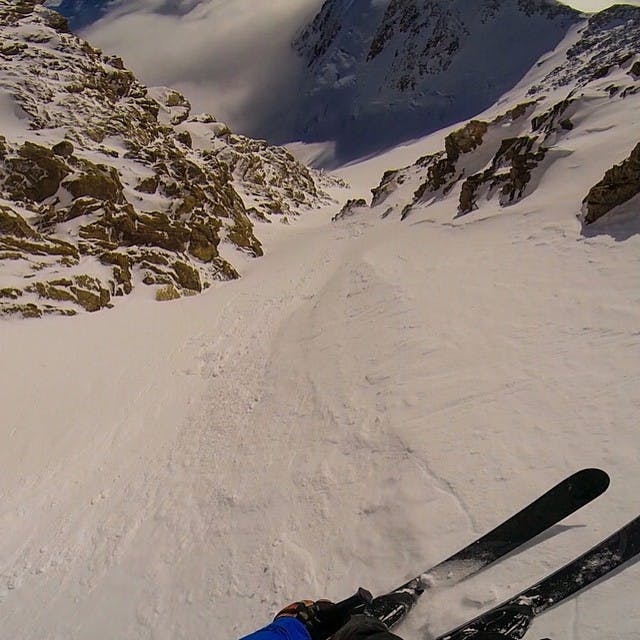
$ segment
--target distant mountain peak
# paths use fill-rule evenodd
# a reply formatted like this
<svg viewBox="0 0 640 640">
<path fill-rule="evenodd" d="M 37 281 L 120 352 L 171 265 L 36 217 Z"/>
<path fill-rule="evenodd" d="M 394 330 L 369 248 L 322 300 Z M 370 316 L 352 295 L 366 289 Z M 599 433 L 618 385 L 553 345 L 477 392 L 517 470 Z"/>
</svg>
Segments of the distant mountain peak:
<svg viewBox="0 0 640 640">
<path fill-rule="evenodd" d="M 74 30 L 79 30 L 95 22 L 107 14 L 112 5 L 119 0 L 47 0 L 43 4 L 47 7 L 57 11 L 66 17 L 69 21 L 70 27 Z"/>
<path fill-rule="evenodd" d="M 301 104 L 296 110 L 297 117 L 277 134 L 280 140 L 299 138 L 306 141 L 337 140 L 339 160 L 349 160 L 426 133 L 474 114 L 489 106 L 524 75 L 542 54 L 554 48 L 564 37 L 570 27 L 581 19 L 581 13 L 552 0 L 482 0 L 471 3 L 466 0 L 389 0 L 385 2 L 340 0 L 327 0 L 315 18 L 295 39 L 294 48 L 304 60 L 308 71 L 303 81 Z"/>
</svg>

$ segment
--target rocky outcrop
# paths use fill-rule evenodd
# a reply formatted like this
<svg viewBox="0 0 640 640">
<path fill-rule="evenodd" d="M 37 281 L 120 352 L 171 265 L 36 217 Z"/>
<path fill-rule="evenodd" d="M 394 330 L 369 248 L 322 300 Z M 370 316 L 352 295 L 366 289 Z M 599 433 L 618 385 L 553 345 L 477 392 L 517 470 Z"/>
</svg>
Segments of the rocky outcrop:
<svg viewBox="0 0 640 640">
<path fill-rule="evenodd" d="M 418 210 L 449 199 L 457 203 L 452 217 L 458 218 L 490 206 L 492 211 L 517 203 L 533 194 L 545 175 L 558 159 L 572 154 L 575 147 L 591 134 L 602 136 L 616 119 L 608 118 L 591 126 L 583 124 L 601 109 L 611 109 L 616 118 L 624 112 L 630 98 L 638 93 L 638 45 L 640 41 L 640 7 L 615 6 L 590 18 L 581 31 L 578 39 L 536 65 L 550 71 L 535 74 L 543 80 L 518 90 L 517 95 L 528 98 L 491 120 L 474 119 L 447 136 L 442 150 L 423 157 L 408 167 L 387 171 L 373 193 L 371 206 L 382 218 L 397 212 L 403 220 Z M 607 171 L 602 181 L 592 188 L 582 204 L 582 221 L 586 226 L 638 195 L 638 147 L 626 160 Z"/>
<path fill-rule="evenodd" d="M 495 135 L 503 130 L 517 130 L 536 106 L 534 102 L 520 104 L 491 121 L 471 120 L 461 128 L 451 133 L 445 138 L 443 151 L 419 159 L 414 166 L 414 170 L 421 167 L 424 177 L 414 194 L 413 201 L 404 207 L 403 217 L 407 216 L 415 205 L 445 196 L 462 181 L 459 200 L 459 212 L 463 214 L 478 208 L 479 191 L 484 187 L 485 194 L 491 194 L 497 187 L 501 187 L 501 202 L 506 204 L 522 197 L 531 176 L 531 172 L 544 156 L 540 151 L 532 152 L 532 148 L 537 138 L 500 138 Z M 390 188 L 384 185 L 384 181 L 374 192 L 374 200 L 377 192 L 379 202 L 381 192 Z M 490 157 L 494 157 L 488 168 L 484 168 Z M 394 177 L 397 185 L 400 176 L 397 171 Z M 391 177 L 387 175 L 387 186 Z"/>
<path fill-rule="evenodd" d="M 489 200 L 495 191 L 499 190 L 499 201 L 502 206 L 506 206 L 523 198 L 532 176 L 532 173 L 545 157 L 547 149 L 538 143 L 538 137 L 521 136 L 516 138 L 507 138 L 502 140 L 500 147 L 494 157 L 489 168 L 482 172 L 472 175 L 463 182 L 460 193 L 458 210 L 461 216 L 479 208 L 478 202 L 481 194 Z"/>
<path fill-rule="evenodd" d="M 332 219 L 333 222 L 340 220 L 353 216 L 357 211 L 368 207 L 366 200 L 362 198 L 358 198 L 356 199 L 349 199 L 342 208 L 339 213 L 335 215 Z"/>
<path fill-rule="evenodd" d="M 624 161 L 614 166 L 606 172 L 602 180 L 593 186 L 583 201 L 581 219 L 584 225 L 589 225 L 600 219 L 608 213 L 640 194 L 640 142 Z"/>
<path fill-rule="evenodd" d="M 533 85 L 529 90 L 529 95 L 534 96 L 550 90 L 570 86 L 577 88 L 585 86 L 591 82 L 605 77 L 615 69 L 631 62 L 637 51 L 637 45 L 640 26 L 640 8 L 623 4 L 617 4 L 590 17 L 578 40 L 567 52 L 567 62 L 551 70 L 539 83 Z"/>
<path fill-rule="evenodd" d="M 70 314 L 106 308 L 144 284 L 155 287 L 162 300 L 202 292 L 214 281 L 239 277 L 233 265 L 220 255 L 222 242 L 255 258 L 263 253 L 252 219 L 268 222 L 276 214 L 294 216 L 327 200 L 316 174 L 299 164 L 287 151 L 232 134 L 228 127 L 208 115 L 192 116 L 189 101 L 177 91 L 163 88 L 149 90 L 140 84 L 119 58 L 109 57 L 69 32 L 64 18 L 31 0 L 0 0 L 0 61 L 0 93 L 15 122 L 0 139 L 0 312 L 32 317 L 50 313 Z"/>
</svg>

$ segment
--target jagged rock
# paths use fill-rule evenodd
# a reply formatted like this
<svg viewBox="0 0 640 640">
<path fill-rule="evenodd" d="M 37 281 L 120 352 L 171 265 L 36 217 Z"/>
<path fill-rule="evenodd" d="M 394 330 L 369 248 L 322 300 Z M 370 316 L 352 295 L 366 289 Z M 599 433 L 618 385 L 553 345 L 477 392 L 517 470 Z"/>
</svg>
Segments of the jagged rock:
<svg viewBox="0 0 640 640">
<path fill-rule="evenodd" d="M 567 118 L 560 121 L 559 124 L 562 129 L 566 131 L 570 131 L 573 130 L 574 126 L 573 122 L 568 118 Z"/>
<path fill-rule="evenodd" d="M 339 213 L 335 215 L 332 219 L 332 221 L 337 221 L 353 215 L 358 209 L 367 208 L 368 206 L 366 201 L 362 197 L 357 199 L 349 199 L 342 208 Z"/>
<path fill-rule="evenodd" d="M 428 192 L 433 193 L 451 186 L 455 181 L 455 172 L 456 168 L 455 164 L 445 153 L 432 158 L 433 162 L 427 167 L 427 178 L 416 191 L 414 195 L 414 200 L 421 200 Z"/>
<path fill-rule="evenodd" d="M 383 175 L 382 179 L 379 185 L 371 190 L 373 195 L 372 202 L 372 206 L 376 206 L 385 200 L 391 193 L 397 189 L 398 183 L 395 179 L 401 175 L 400 170 L 387 170 Z"/>
<path fill-rule="evenodd" d="M 189 243 L 189 253 L 203 262 L 211 262 L 218 257 L 218 247 L 220 240 L 218 233 L 221 227 L 221 223 L 213 224 L 195 223 L 192 227 Z"/>
<path fill-rule="evenodd" d="M 0 298 L 8 298 L 12 300 L 16 300 L 23 295 L 20 289 L 8 287 L 9 288 L 0 288 Z"/>
<path fill-rule="evenodd" d="M 504 140 L 495 160 L 496 167 L 506 162 L 511 164 L 508 176 L 505 180 L 500 195 L 501 205 L 509 204 L 522 198 L 531 178 L 531 173 L 545 157 L 547 149 L 538 145 L 535 137 L 525 136 L 510 140 Z"/>
<path fill-rule="evenodd" d="M 109 202 L 120 203 L 124 202 L 123 187 L 120 181 L 117 169 L 113 167 L 108 167 L 103 165 L 99 166 L 85 161 L 85 172 L 75 176 L 63 182 L 62 186 L 70 192 L 75 198 L 88 197 L 103 201 Z"/>
<path fill-rule="evenodd" d="M 494 117 L 491 121 L 471 120 L 462 127 L 446 136 L 444 150 L 422 157 L 409 167 L 386 172 L 379 186 L 373 190 L 372 209 L 384 202 L 405 183 L 418 184 L 411 201 L 397 202 L 386 208 L 382 216 L 386 217 L 396 210 L 401 210 L 401 219 L 405 219 L 418 205 L 423 206 L 444 199 L 457 185 L 460 189 L 456 217 L 467 214 L 479 208 L 483 197 L 488 200 L 498 193 L 500 205 L 505 206 L 517 202 L 528 194 L 533 174 L 547 156 L 548 146 L 573 127 L 572 121 L 566 115 L 575 100 L 566 99 L 529 119 L 538 105 L 539 100 L 523 102 Z M 528 131 L 533 135 L 509 135 L 509 131 L 518 134 Z"/>
<path fill-rule="evenodd" d="M 69 33 L 69 26 L 68 21 L 65 17 L 60 14 L 56 12 L 46 12 L 43 16 L 43 20 L 45 24 L 53 29 L 58 32 L 65 33 Z"/>
<path fill-rule="evenodd" d="M 169 107 L 178 107 L 176 106 L 191 108 L 190 102 L 181 94 L 176 91 L 172 90 L 168 92 L 165 104 Z"/>
<path fill-rule="evenodd" d="M 504 206 L 514 203 L 522 198 L 531 179 L 532 172 L 545 157 L 547 149 L 539 145 L 537 137 L 522 136 L 522 137 L 504 139 L 493 159 L 489 168 L 482 172 L 468 177 L 462 185 L 459 201 L 459 214 L 464 215 L 478 208 L 479 191 L 484 188 L 489 198 L 496 189 L 500 188 L 500 204 Z"/>
<path fill-rule="evenodd" d="M 484 174 L 476 174 L 466 179 L 461 188 L 461 191 L 459 199 L 459 211 L 462 215 L 468 213 L 478 208 L 477 202 L 478 194 L 477 194 L 479 187 L 483 184 L 484 178 Z"/>
<path fill-rule="evenodd" d="M 77 275 L 70 279 L 59 279 L 48 281 L 38 281 L 26 287 L 24 292 L 37 294 L 40 299 L 50 301 L 68 303 L 80 306 L 90 313 L 109 306 L 111 294 L 102 287 L 99 279 L 85 275 Z M 55 306 L 47 305 L 47 313 L 55 312 Z"/>
<path fill-rule="evenodd" d="M 484 121 L 472 120 L 460 129 L 449 134 L 445 139 L 445 150 L 449 161 L 453 163 L 463 154 L 469 153 L 475 149 L 481 144 L 490 124 Z"/>
<path fill-rule="evenodd" d="M 11 57 L 19 55 L 23 52 L 28 48 L 26 44 L 16 43 L 3 44 L 0 44 L 0 55 L 7 57 Z"/>
<path fill-rule="evenodd" d="M 178 283 L 186 290 L 200 292 L 202 291 L 202 286 L 199 274 L 197 270 L 185 262 L 177 261 L 173 264 L 173 268 L 176 274 Z"/>
<path fill-rule="evenodd" d="M 313 174 L 308 168 L 300 166 L 293 173 L 290 169 L 294 158 L 286 149 L 269 147 L 265 141 L 253 140 L 239 135 L 229 135 L 224 138 L 227 144 L 216 153 L 206 154 L 212 159 L 223 163 L 230 168 L 229 179 L 234 179 L 240 194 L 255 202 L 254 207 L 259 213 L 259 217 L 267 217 L 273 214 L 295 214 L 319 201 L 327 201 L 327 196 L 317 186 L 318 176 Z M 220 134 L 216 124 L 211 127 L 212 135 L 217 138 Z"/>
<path fill-rule="evenodd" d="M 28 303 L 26 304 L 15 304 L 2 305 L 3 314 L 12 315 L 19 315 L 25 319 L 32 318 L 38 318 L 42 317 L 43 313 L 42 309 L 33 303 Z"/>
<path fill-rule="evenodd" d="M 99 257 L 101 263 L 108 265 L 113 265 L 113 274 L 115 282 L 111 290 L 112 295 L 118 296 L 130 294 L 133 288 L 131 267 L 132 269 L 132 260 L 128 255 L 116 252 L 106 252 Z"/>
<path fill-rule="evenodd" d="M 188 231 L 179 221 L 175 221 L 162 212 L 144 213 L 137 212 L 130 204 L 107 208 L 99 219 L 90 224 L 80 227 L 80 234 L 82 238 L 96 240 L 104 246 L 145 246 L 158 247 L 168 251 L 181 253 L 185 252 L 189 236 Z"/>
<path fill-rule="evenodd" d="M 56 194 L 64 177 L 70 173 L 70 168 L 50 150 L 42 146 L 26 141 L 18 151 L 18 157 L 5 159 L 8 172 L 4 180 L 4 187 L 8 192 L 11 198 L 17 200 L 31 200 L 38 203 Z"/>
<path fill-rule="evenodd" d="M 153 194 L 157 191 L 160 182 L 158 177 L 159 176 L 155 175 L 148 178 L 141 180 L 135 188 L 135 190 L 142 193 Z"/>
<path fill-rule="evenodd" d="M 17 238 L 37 238 L 38 235 L 21 216 L 11 209 L 5 206 L 0 205 L 0 236 L 13 236 Z"/>
<path fill-rule="evenodd" d="M 245 215 L 236 218 L 234 226 L 228 232 L 229 239 L 238 247 L 245 250 L 252 255 L 256 257 L 264 255 L 261 243 L 254 235 L 252 231 L 252 225 L 250 219 Z"/>
<path fill-rule="evenodd" d="M 414 201 L 420 201 L 428 195 L 441 192 L 446 194 L 459 178 L 457 170 L 457 162 L 461 156 L 472 152 L 480 146 L 489 127 L 489 123 L 477 120 L 472 120 L 464 126 L 448 135 L 445 139 L 445 151 L 420 159 L 417 164 L 426 168 L 426 178 L 414 193 Z M 500 116 L 501 121 L 506 116 Z"/>
<path fill-rule="evenodd" d="M 55 155 L 67 158 L 73 155 L 74 151 L 74 147 L 72 143 L 68 140 L 64 140 L 52 146 L 52 151 Z"/>
<path fill-rule="evenodd" d="M 601 181 L 592 187 L 583 202 L 581 219 L 584 225 L 591 224 L 615 208 L 623 204 L 640 193 L 640 142 L 632 151 L 629 157 L 622 162 L 608 170 Z"/>
<path fill-rule="evenodd" d="M 102 308 L 109 306 L 110 299 L 110 295 L 109 291 L 102 287 L 99 279 L 83 275 L 74 277 L 74 284 L 71 288 L 75 295 L 79 304 L 86 310 L 91 312 L 100 310 Z"/>
<path fill-rule="evenodd" d="M 181 143 L 190 148 L 192 148 L 193 144 L 191 134 L 187 131 L 180 131 L 176 136 L 176 140 Z"/>
<path fill-rule="evenodd" d="M 562 117 L 571 105 L 575 103 L 575 98 L 568 98 L 555 104 L 552 108 L 533 118 L 531 123 L 532 131 L 537 132 L 549 133 L 554 130 Z M 571 121 L 566 118 L 561 121 L 564 122 Z M 570 127 L 562 127 L 566 128 Z"/>
<path fill-rule="evenodd" d="M 586 27 L 581 32 L 579 40 L 567 51 L 567 63 L 556 67 L 536 85 L 530 88 L 528 94 L 535 95 L 550 90 L 572 85 L 576 88 L 584 86 L 609 74 L 613 68 L 618 68 L 637 53 L 637 41 L 640 29 L 640 8 L 622 4 L 617 4 L 590 17 Z"/>
<path fill-rule="evenodd" d="M 79 253 L 73 245 L 63 241 L 43 236 L 30 226 L 23 217 L 8 207 L 0 204 L 0 257 L 4 251 L 7 254 L 14 254 L 14 259 L 19 259 L 23 252 L 31 256 L 56 256 L 61 264 L 67 263 L 74 264 L 79 258 Z"/>
</svg>

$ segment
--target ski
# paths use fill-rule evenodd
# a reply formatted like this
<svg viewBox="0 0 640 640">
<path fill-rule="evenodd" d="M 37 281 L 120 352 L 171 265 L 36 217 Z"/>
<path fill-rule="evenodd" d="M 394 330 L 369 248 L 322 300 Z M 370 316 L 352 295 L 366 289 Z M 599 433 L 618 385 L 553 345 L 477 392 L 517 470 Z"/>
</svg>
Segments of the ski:
<svg viewBox="0 0 640 640">
<path fill-rule="evenodd" d="M 426 588 L 430 586 L 453 585 L 467 578 L 507 555 L 590 502 L 603 493 L 609 485 L 609 476 L 601 469 L 589 468 L 575 473 L 556 485 L 520 511 L 486 534 L 422 574 L 413 578 L 390 592 L 374 599 L 367 609 L 367 614 L 379 619 L 390 628 L 399 623 L 406 615 Z"/>
<path fill-rule="evenodd" d="M 471 640 L 477 637 L 501 637 L 511 640 L 518 640 L 524 636 L 534 618 L 571 597 L 622 566 L 640 554 L 640 516 L 639 516 L 585 553 L 552 574 L 505 602 L 480 615 L 471 621 L 437 638 L 437 640 Z"/>
</svg>

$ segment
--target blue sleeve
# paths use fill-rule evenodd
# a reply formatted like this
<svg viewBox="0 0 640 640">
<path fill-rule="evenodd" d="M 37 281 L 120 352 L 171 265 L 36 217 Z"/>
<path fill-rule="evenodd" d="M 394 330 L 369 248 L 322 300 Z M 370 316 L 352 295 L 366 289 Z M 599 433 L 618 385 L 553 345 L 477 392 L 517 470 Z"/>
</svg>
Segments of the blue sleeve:
<svg viewBox="0 0 640 640">
<path fill-rule="evenodd" d="M 295 618 L 287 617 L 283 617 L 276 620 L 272 623 L 264 628 L 240 639 L 241 640 L 310 640 L 310 636 L 304 625 Z"/>
</svg>

